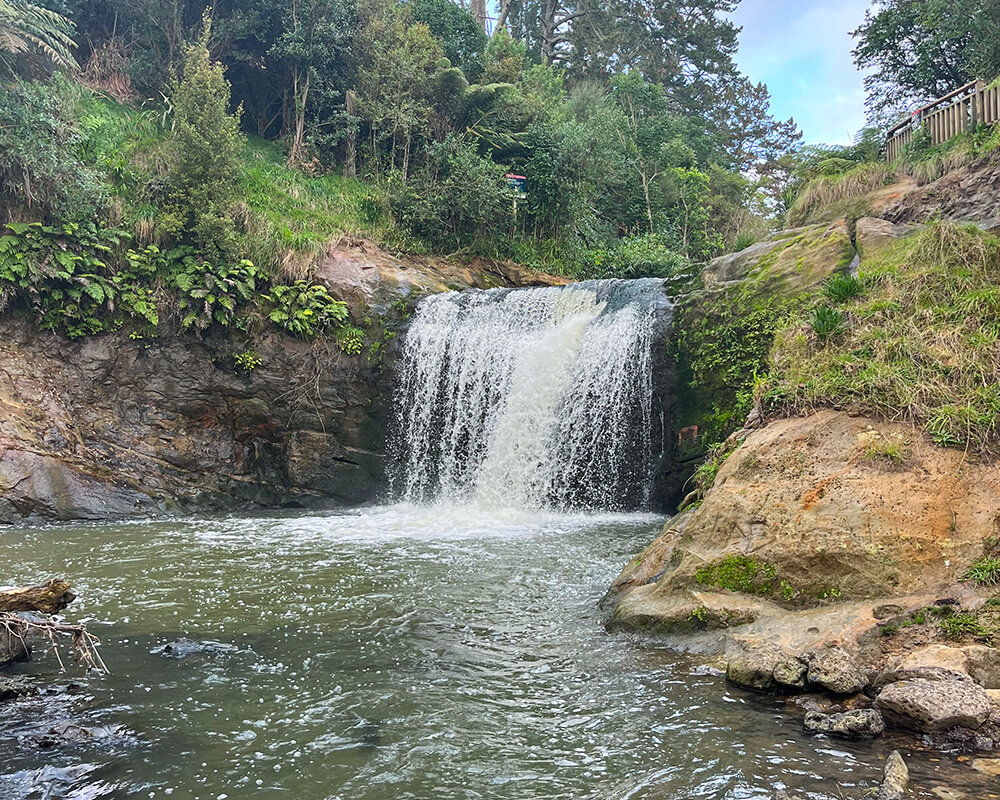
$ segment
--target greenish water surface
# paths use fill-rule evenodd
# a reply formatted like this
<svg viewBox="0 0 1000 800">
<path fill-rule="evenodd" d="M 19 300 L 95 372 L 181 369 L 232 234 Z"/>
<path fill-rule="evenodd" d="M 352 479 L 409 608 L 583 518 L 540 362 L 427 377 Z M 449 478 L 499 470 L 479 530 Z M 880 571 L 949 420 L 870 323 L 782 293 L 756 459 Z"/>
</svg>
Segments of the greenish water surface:
<svg viewBox="0 0 1000 800">
<path fill-rule="evenodd" d="M 101 641 L 112 675 L 59 674 L 55 660 L 42 649 L 21 671 L 45 676 L 52 694 L 0 706 L 0 799 L 133 798 L 192 800 L 559 799 L 758 800 L 787 785 L 816 798 L 854 797 L 873 783 L 893 742 L 847 743 L 807 736 L 778 700 L 757 698 L 730 688 L 696 662 L 641 640 L 605 633 L 596 603 L 623 564 L 653 538 L 663 520 L 649 516 L 576 516 L 397 506 L 346 511 L 13 529 L 0 532 L 0 561 L 10 584 L 69 575 L 80 596 L 66 618 L 85 621 Z M 983 797 L 981 779 L 966 762 L 907 750 L 920 798 Z M 55 721 L 72 726 L 75 742 L 48 735 Z M 192 640 L 163 653 L 162 646 L 180 638 Z"/>
</svg>

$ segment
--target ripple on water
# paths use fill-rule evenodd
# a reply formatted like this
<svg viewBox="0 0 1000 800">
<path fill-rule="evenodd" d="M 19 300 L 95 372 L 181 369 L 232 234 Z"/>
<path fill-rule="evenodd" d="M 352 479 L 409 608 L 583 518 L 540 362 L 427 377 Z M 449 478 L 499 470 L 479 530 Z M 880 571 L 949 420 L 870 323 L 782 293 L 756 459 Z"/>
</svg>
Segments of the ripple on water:
<svg viewBox="0 0 1000 800">
<path fill-rule="evenodd" d="M 685 659 L 603 631 L 595 604 L 622 565 L 653 537 L 662 519 L 632 515 L 573 515 L 398 506 L 322 514 L 284 514 L 57 527 L 0 533 L 0 559 L 10 565 L 9 581 L 31 581 L 48 574 L 69 573 L 81 590 L 71 616 L 90 618 L 114 673 L 86 680 L 86 695 L 60 695 L 58 714 L 85 725 L 126 726 L 128 737 L 39 749 L 23 742 L 24 723 L 40 719 L 28 703 L 0 710 L 0 798 L 50 798 L 169 797 L 181 800 L 231 798 L 492 800 L 747 799 L 768 798 L 779 785 L 805 788 L 816 798 L 847 796 L 876 777 L 889 747 L 883 743 L 846 745 L 809 737 L 771 701 L 738 693 Z M 927 785 L 962 790 L 972 770 L 951 760 L 915 756 L 910 766 Z M 54 687 L 65 683 L 45 656 L 30 668 L 48 673 Z M 179 638 L 222 645 L 160 649 Z"/>
</svg>

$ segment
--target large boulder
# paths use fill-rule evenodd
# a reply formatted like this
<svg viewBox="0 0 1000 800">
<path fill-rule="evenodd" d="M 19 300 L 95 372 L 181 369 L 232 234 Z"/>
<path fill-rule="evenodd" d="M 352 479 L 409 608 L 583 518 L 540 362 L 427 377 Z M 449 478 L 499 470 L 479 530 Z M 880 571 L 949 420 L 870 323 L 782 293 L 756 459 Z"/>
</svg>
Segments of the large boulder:
<svg viewBox="0 0 1000 800">
<path fill-rule="evenodd" d="M 975 729 L 981 726 L 990 715 L 991 705 L 985 690 L 970 681 L 934 681 L 923 678 L 897 681 L 883 689 L 874 703 L 889 724 L 928 733 L 941 731 L 956 727 Z"/>
<path fill-rule="evenodd" d="M 1000 652 L 997 648 L 980 645 L 970 645 L 962 648 L 966 661 L 966 671 L 980 685 L 989 690 L 1000 690 Z"/>
<path fill-rule="evenodd" d="M 872 680 L 869 688 L 875 695 L 887 686 L 900 682 L 918 679 L 930 681 L 972 682 L 971 678 L 964 672 L 933 666 L 922 666 L 913 668 L 891 669 L 880 673 Z"/>
<path fill-rule="evenodd" d="M 871 217 L 864 217 L 857 220 L 855 230 L 855 240 L 858 253 L 862 259 L 871 259 L 889 247 L 896 241 L 916 230 L 916 226 L 903 224 L 898 225 L 888 220 Z"/>
<path fill-rule="evenodd" d="M 789 295 L 806 290 L 820 283 L 833 272 L 847 267 L 856 255 L 845 219 L 831 223 L 782 231 L 742 251 L 717 258 L 707 264 L 702 274 L 703 287 L 707 290 L 712 291 L 743 281 L 759 293 L 778 293 Z"/>
<path fill-rule="evenodd" d="M 783 687 L 790 688 L 802 688 L 805 684 L 806 665 L 798 658 L 777 646 L 764 642 L 741 641 L 736 643 L 727 655 L 726 677 L 731 683 L 746 688 L 762 691 Z"/>
<path fill-rule="evenodd" d="M 628 566 L 626 577 L 642 575 L 643 580 L 622 580 L 612 613 L 617 627 L 628 627 L 641 618 L 643 628 L 655 628 L 657 620 L 676 613 L 678 597 L 705 592 L 745 612 L 750 625 L 729 627 L 728 634 L 771 640 L 796 653 L 830 640 L 850 643 L 877 624 L 872 611 L 890 605 L 913 609 L 932 604 L 936 598 L 966 593 L 971 601 L 975 590 L 967 584 L 955 586 L 970 563 L 982 555 L 982 541 L 996 534 L 996 496 L 1000 488 L 1000 465 L 968 463 L 962 450 L 939 447 L 907 426 L 873 420 L 844 411 L 826 410 L 806 416 L 779 420 L 752 431 L 726 459 L 700 505 L 665 526 L 660 543 Z M 872 430 L 910 441 L 905 461 L 890 467 L 864 456 L 863 443 Z M 752 572 L 755 580 L 742 580 Z"/>
</svg>

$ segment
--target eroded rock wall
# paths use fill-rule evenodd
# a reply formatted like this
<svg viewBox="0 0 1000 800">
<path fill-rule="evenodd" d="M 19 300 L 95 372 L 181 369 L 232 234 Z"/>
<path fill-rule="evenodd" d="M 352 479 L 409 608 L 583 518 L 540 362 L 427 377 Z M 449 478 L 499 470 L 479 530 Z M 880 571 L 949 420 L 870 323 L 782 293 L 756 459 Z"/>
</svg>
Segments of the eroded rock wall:
<svg viewBox="0 0 1000 800">
<path fill-rule="evenodd" d="M 333 342 L 312 343 L 274 334 L 255 346 L 263 362 L 251 371 L 240 368 L 233 359 L 241 344 L 225 336 L 201 338 L 185 333 L 143 342 L 116 335 L 72 342 L 51 334 L 39 333 L 29 321 L 0 320 L 0 522 L 24 519 L 98 519 L 184 507 L 229 507 L 243 503 L 274 505 L 361 502 L 373 498 L 383 481 L 382 448 L 390 389 L 383 364 L 342 354 Z"/>
</svg>

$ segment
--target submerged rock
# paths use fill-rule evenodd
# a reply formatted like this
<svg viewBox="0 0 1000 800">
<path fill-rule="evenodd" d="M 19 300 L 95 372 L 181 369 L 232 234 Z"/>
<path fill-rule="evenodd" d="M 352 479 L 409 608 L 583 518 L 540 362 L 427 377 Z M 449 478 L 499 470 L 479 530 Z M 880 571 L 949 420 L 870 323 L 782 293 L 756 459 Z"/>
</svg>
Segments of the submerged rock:
<svg viewBox="0 0 1000 800">
<path fill-rule="evenodd" d="M 88 726 L 79 724 L 70 720 L 63 720 L 54 724 L 45 731 L 31 737 L 31 743 L 42 748 L 50 748 L 68 744 L 88 743 L 120 736 L 126 732 L 125 726 Z"/>
<path fill-rule="evenodd" d="M 0 675 L 0 701 L 12 700 L 21 697 L 38 694 L 38 689 L 35 683 L 23 676 L 6 676 Z"/>
<path fill-rule="evenodd" d="M 914 678 L 893 683 L 883 689 L 874 704 L 890 724 L 923 732 L 935 732 L 957 727 L 975 729 L 981 726 L 990 715 L 991 707 L 989 698 L 985 690 L 970 681 L 952 680 L 929 680 L 925 678 Z"/>
<path fill-rule="evenodd" d="M 810 732 L 834 735 L 846 738 L 860 738 L 875 737 L 881 735 L 885 729 L 885 723 L 880 713 L 875 709 L 857 709 L 850 711 L 834 714 L 825 714 L 813 711 L 807 713 L 804 721 L 805 729 Z"/>
<path fill-rule="evenodd" d="M 207 640 L 200 641 L 182 637 L 157 647 L 150 651 L 151 653 L 171 658 L 181 659 L 197 655 L 217 655 L 237 652 L 238 648 L 233 645 L 215 641 Z"/>
</svg>

